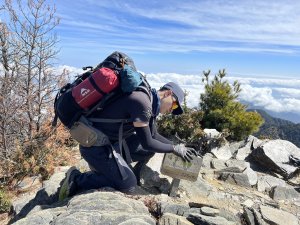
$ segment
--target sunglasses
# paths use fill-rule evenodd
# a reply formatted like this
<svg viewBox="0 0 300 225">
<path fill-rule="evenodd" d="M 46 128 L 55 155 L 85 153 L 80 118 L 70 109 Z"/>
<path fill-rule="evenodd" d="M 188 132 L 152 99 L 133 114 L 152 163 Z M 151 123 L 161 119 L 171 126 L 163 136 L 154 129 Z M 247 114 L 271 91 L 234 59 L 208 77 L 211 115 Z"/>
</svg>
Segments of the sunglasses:
<svg viewBox="0 0 300 225">
<path fill-rule="evenodd" d="M 173 99 L 172 106 L 172 110 L 174 110 L 178 108 L 179 107 L 178 102 L 175 96 L 173 94 L 172 97 L 172 101 Z"/>
</svg>

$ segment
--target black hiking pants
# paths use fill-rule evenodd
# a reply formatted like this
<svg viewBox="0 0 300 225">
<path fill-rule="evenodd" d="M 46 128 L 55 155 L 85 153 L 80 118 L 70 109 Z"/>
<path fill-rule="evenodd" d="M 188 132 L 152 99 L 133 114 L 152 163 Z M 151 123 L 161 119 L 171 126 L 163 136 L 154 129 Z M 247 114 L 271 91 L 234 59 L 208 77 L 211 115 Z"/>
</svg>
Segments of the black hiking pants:
<svg viewBox="0 0 300 225">
<path fill-rule="evenodd" d="M 111 187 L 117 190 L 125 193 L 129 193 L 133 192 L 136 186 L 139 181 L 139 173 L 142 168 L 149 160 L 149 159 L 156 153 L 144 150 L 140 144 L 138 139 L 134 134 L 128 138 L 126 140 L 130 153 L 133 162 L 138 162 L 134 168 L 134 172 L 121 155 L 119 150 L 118 143 L 114 144 L 114 148 L 116 149 L 117 159 L 115 158 L 110 146 L 102 146 L 84 147 L 80 146 L 80 152 L 82 157 L 86 160 L 90 167 L 91 171 L 83 173 L 77 177 L 75 181 L 78 189 L 78 191 L 83 191 L 105 187 Z M 124 170 L 125 176 L 121 174 L 120 167 Z"/>
</svg>

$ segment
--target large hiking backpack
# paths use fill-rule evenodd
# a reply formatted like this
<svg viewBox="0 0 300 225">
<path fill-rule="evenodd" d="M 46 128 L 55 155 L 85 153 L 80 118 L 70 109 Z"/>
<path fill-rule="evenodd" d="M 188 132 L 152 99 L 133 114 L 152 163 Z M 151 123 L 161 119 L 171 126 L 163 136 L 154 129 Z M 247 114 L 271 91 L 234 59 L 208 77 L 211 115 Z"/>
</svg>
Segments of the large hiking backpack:
<svg viewBox="0 0 300 225">
<path fill-rule="evenodd" d="M 84 68 L 89 70 L 78 77 L 73 83 L 69 83 L 60 89 L 56 96 L 54 104 L 55 116 L 53 122 L 53 126 L 55 126 L 57 122 L 57 117 L 67 128 L 71 129 L 75 122 L 76 122 L 83 116 L 87 117 L 96 110 L 101 110 L 106 105 L 117 99 L 125 93 L 129 93 L 135 90 L 140 90 L 146 93 L 151 100 L 151 90 L 150 86 L 143 75 L 137 72 L 136 68 L 132 59 L 125 54 L 120 52 L 115 52 L 110 55 L 94 69 L 91 67 Z"/>
</svg>

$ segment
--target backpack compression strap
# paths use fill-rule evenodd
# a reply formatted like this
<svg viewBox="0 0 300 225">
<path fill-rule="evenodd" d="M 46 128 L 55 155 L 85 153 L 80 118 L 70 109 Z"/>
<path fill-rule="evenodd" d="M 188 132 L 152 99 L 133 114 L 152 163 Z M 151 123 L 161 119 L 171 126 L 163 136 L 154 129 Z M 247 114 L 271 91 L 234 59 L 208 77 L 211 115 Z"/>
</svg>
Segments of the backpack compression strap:
<svg viewBox="0 0 300 225">
<path fill-rule="evenodd" d="M 124 123 L 127 123 L 132 121 L 128 119 L 114 119 L 96 118 L 88 118 L 89 121 L 99 123 L 120 123 L 120 125 L 118 133 L 118 138 L 119 148 L 121 156 L 122 156 L 122 148 L 124 145 L 125 155 L 126 159 L 128 163 L 131 163 L 132 161 L 130 154 L 129 149 L 125 140 L 125 138 L 123 138 L 123 127 Z"/>
</svg>

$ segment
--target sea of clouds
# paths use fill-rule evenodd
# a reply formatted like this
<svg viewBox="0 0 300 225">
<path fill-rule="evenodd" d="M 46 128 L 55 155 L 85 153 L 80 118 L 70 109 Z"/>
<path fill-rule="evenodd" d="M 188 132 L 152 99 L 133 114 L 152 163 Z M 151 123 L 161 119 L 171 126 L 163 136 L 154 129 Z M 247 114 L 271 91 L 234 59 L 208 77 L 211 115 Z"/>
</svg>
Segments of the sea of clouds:
<svg viewBox="0 0 300 225">
<path fill-rule="evenodd" d="M 241 85 L 242 90 L 239 96 L 240 101 L 247 104 L 253 108 L 258 108 L 266 110 L 270 112 L 279 113 L 290 113 L 299 115 L 299 120 L 292 119 L 300 122 L 300 78 L 273 78 L 253 76 L 249 75 L 245 76 L 233 76 L 227 75 L 224 79 L 228 80 L 232 84 L 236 79 Z M 200 94 L 204 92 L 204 87 L 201 74 L 197 75 L 187 75 L 172 73 L 148 73 L 150 74 L 145 74 L 150 85 L 154 88 L 158 89 L 166 83 L 171 81 L 179 84 L 182 88 L 188 92 L 187 103 L 189 107 L 198 107 L 200 99 Z M 57 72 L 62 71 L 64 67 L 73 74 L 77 75 L 83 72 L 81 69 L 67 66 L 61 66 L 57 68 Z"/>
</svg>

